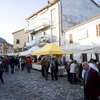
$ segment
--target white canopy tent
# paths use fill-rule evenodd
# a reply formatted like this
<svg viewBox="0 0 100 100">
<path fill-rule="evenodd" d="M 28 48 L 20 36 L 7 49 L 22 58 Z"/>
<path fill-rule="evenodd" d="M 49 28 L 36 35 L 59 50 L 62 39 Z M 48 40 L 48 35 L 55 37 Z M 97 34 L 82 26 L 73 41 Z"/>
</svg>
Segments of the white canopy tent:
<svg viewBox="0 0 100 100">
<path fill-rule="evenodd" d="M 20 56 L 24 56 L 31 55 L 33 51 L 35 51 L 39 49 L 39 47 L 37 46 L 33 46 L 35 47 L 32 47 L 29 49 L 25 51 L 19 53 Z"/>
<path fill-rule="evenodd" d="M 10 56 L 17 56 L 19 54 L 17 53 L 8 53 L 5 55 Z"/>
<path fill-rule="evenodd" d="M 88 62 L 91 58 L 96 59 L 98 56 L 100 61 L 100 39 L 96 39 L 94 40 L 93 41 L 93 42 L 90 40 L 85 41 L 85 43 L 74 43 L 70 44 L 69 42 L 66 42 L 66 46 L 63 47 L 65 52 L 66 52 L 66 57 L 67 55 L 69 59 L 70 58 L 69 55 L 72 54 L 73 54 L 73 58 L 77 60 L 79 61 L 77 62 L 81 62 L 83 58 L 82 57 L 83 55 L 81 54 L 86 54 L 87 56 L 87 60 Z"/>
<path fill-rule="evenodd" d="M 86 45 L 74 44 L 69 44 L 71 45 L 67 45 L 66 51 L 74 53 L 85 53 L 94 52 L 94 48 L 93 50 L 94 47 L 91 45 Z"/>
</svg>

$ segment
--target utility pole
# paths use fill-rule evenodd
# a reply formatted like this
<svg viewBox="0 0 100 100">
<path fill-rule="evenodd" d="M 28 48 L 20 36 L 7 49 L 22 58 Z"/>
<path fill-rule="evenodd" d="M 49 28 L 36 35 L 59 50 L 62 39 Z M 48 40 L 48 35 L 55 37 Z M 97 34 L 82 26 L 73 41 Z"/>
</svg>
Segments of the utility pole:
<svg viewBox="0 0 100 100">
<path fill-rule="evenodd" d="M 63 33 L 63 29 L 62 16 L 62 0 L 59 0 L 58 7 L 58 9 L 59 13 L 58 11 L 59 19 L 59 46 L 63 45 L 62 44 L 62 39 Z"/>
</svg>

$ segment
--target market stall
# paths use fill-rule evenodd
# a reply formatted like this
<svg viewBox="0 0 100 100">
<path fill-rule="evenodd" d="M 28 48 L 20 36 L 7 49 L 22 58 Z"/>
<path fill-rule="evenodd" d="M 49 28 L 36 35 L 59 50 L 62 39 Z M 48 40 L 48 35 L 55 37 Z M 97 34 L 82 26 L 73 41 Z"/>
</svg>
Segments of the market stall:
<svg viewBox="0 0 100 100">
<path fill-rule="evenodd" d="M 60 55 L 64 54 L 62 49 L 56 44 L 52 43 L 51 43 L 49 44 L 48 44 L 41 48 L 36 51 L 32 52 L 32 55 Z"/>
<path fill-rule="evenodd" d="M 19 53 L 20 56 L 24 56 L 31 55 L 33 51 L 35 51 L 39 49 L 39 47 L 37 46 L 33 46 L 35 47 L 32 47 L 29 49 L 25 51 Z"/>
</svg>

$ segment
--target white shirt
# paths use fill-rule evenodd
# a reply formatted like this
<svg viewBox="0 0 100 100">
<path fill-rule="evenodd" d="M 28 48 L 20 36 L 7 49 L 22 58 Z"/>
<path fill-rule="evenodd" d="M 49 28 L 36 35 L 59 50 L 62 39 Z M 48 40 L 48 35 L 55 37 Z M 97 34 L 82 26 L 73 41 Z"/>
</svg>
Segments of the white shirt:
<svg viewBox="0 0 100 100">
<path fill-rule="evenodd" d="M 70 66 L 70 73 L 76 73 L 76 64 L 72 63 Z"/>
<path fill-rule="evenodd" d="M 84 75 L 86 71 L 83 69 L 82 72 L 82 77 L 84 80 Z"/>
</svg>

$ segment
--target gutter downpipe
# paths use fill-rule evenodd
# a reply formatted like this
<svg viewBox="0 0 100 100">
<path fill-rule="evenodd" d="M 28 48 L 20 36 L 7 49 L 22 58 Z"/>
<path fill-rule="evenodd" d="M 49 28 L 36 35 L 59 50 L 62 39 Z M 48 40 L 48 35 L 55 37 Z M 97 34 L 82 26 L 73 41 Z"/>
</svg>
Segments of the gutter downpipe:
<svg viewBox="0 0 100 100">
<path fill-rule="evenodd" d="M 62 46 L 62 39 L 63 33 L 63 29 L 62 16 L 62 0 L 59 0 L 58 5 L 58 10 L 59 22 L 59 46 Z"/>
</svg>

